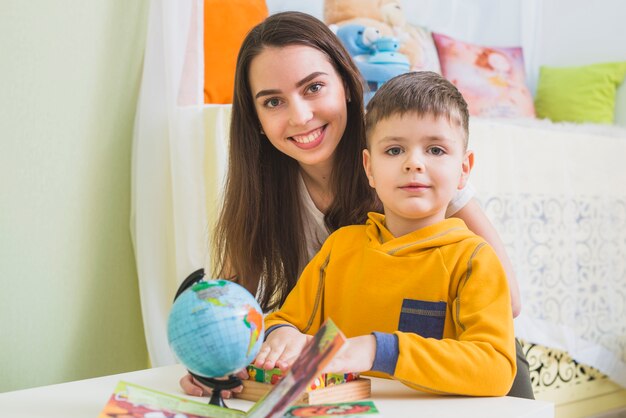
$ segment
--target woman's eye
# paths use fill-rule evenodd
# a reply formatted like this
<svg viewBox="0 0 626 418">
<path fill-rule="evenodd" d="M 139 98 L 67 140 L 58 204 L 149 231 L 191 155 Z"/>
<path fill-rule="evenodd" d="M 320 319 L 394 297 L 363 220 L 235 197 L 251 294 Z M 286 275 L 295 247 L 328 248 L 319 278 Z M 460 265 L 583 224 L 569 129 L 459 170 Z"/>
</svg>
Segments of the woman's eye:
<svg viewBox="0 0 626 418">
<path fill-rule="evenodd" d="M 385 151 L 385 153 L 389 155 L 394 156 L 401 154 L 402 150 L 400 147 L 394 147 Z"/>
<path fill-rule="evenodd" d="M 316 84 L 313 84 L 309 87 L 309 91 L 313 93 L 316 93 L 320 91 L 322 87 L 322 84 L 318 83 L 314 83 Z"/>
<path fill-rule="evenodd" d="M 271 108 L 278 107 L 276 106 L 280 105 L 280 99 L 276 98 L 270 98 L 264 102 L 264 106 Z"/>
</svg>

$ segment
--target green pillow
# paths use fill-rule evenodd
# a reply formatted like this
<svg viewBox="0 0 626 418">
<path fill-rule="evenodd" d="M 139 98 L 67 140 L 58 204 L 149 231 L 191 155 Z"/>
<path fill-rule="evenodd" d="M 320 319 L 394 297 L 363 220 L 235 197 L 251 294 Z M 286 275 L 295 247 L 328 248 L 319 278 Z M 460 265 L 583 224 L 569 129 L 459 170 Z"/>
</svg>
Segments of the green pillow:
<svg viewBox="0 0 626 418">
<path fill-rule="evenodd" d="M 619 126 L 626 127 L 626 82 L 623 82 L 617 90 L 616 95 L 615 114 L 615 118 L 614 123 Z"/>
<path fill-rule="evenodd" d="M 588 65 L 579 67 L 553 67 L 541 66 L 535 101 L 536 115 L 540 118 L 548 118 L 555 122 L 562 121 L 608 123 L 613 123 L 614 119 L 616 89 L 622 82 L 626 73 L 626 62 L 619 62 Z"/>
</svg>

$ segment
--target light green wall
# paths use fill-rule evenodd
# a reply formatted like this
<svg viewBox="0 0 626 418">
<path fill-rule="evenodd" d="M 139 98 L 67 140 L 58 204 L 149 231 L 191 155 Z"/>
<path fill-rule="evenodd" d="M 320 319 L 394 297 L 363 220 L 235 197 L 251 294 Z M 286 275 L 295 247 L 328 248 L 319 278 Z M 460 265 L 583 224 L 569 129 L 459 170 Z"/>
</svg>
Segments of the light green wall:
<svg viewBox="0 0 626 418">
<path fill-rule="evenodd" d="M 147 23 L 148 0 L 1 0 L 0 6 L 0 392 L 145 368 L 148 361 L 142 326 L 136 273 L 129 229 L 132 130 L 140 79 Z"/>
</svg>

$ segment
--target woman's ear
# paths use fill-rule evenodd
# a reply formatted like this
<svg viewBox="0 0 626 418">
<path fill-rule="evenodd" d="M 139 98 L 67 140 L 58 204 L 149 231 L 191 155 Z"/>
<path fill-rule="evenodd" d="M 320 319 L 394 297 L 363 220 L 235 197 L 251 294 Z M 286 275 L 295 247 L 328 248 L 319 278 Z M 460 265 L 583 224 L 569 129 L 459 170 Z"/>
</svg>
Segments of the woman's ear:
<svg viewBox="0 0 626 418">
<path fill-rule="evenodd" d="M 473 151 L 469 150 L 465 153 L 462 163 L 462 171 L 461 176 L 459 180 L 458 189 L 463 189 L 467 183 L 472 168 L 474 163 L 474 155 Z"/>
</svg>

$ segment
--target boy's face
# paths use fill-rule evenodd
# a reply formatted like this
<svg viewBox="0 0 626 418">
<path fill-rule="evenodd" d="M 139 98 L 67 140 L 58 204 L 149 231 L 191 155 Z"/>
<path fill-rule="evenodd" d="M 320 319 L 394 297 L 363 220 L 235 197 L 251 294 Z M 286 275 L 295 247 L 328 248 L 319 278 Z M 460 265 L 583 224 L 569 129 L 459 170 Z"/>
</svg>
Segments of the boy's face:
<svg viewBox="0 0 626 418">
<path fill-rule="evenodd" d="M 378 195 L 384 206 L 387 227 L 394 236 L 400 236 L 444 219 L 447 207 L 457 191 L 465 186 L 473 161 L 473 153 L 465 151 L 463 129 L 455 123 L 450 123 L 446 117 L 422 116 L 415 113 L 408 113 L 403 115 L 394 115 L 377 123 L 369 137 L 369 149 L 363 151 L 363 163 L 371 187 L 375 188 Z"/>
</svg>

